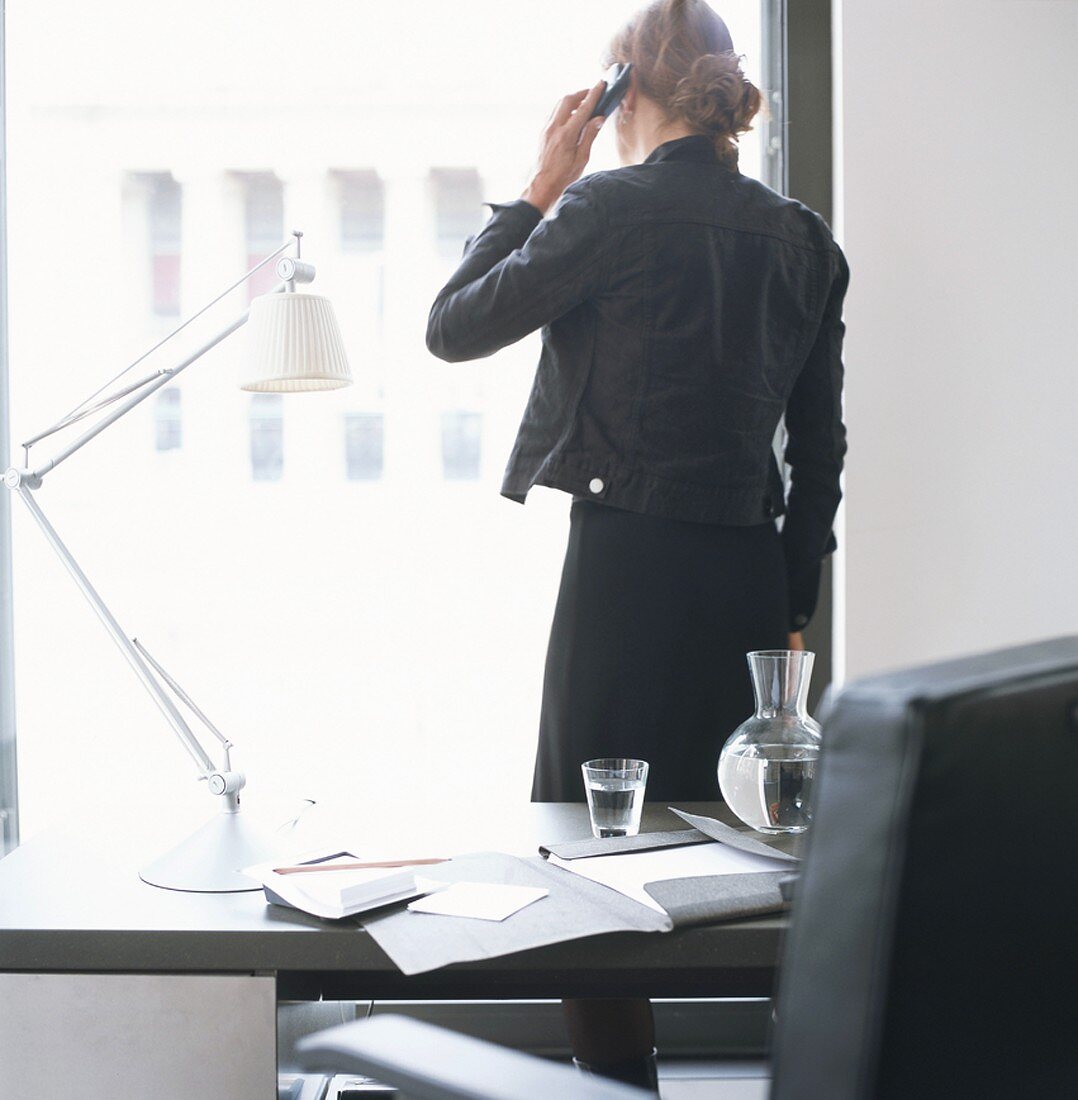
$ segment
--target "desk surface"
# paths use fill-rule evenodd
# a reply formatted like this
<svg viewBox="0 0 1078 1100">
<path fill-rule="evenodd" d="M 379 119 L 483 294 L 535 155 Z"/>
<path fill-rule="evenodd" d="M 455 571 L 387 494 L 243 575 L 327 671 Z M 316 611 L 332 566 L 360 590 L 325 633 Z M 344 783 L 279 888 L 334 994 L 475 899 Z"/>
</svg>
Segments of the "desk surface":
<svg viewBox="0 0 1078 1100">
<path fill-rule="evenodd" d="M 760 918 L 664 934 L 625 933 L 584 939 L 405 978 L 365 931 L 349 922 L 329 923 L 266 903 L 260 893 L 213 895 L 174 892 L 147 886 L 136 875 L 138 863 L 60 832 L 34 836 L 0 862 L 0 970 L 44 972 L 275 972 L 281 999 L 395 999 L 518 998 L 606 995 L 669 997 L 768 996 L 772 988 L 785 917 Z M 539 804 L 528 807 L 506 833 L 514 838 L 505 850 L 534 855 L 538 844 L 590 836 L 586 806 L 578 804 Z M 683 827 L 683 823 L 662 806 L 645 805 L 642 832 Z M 722 804 L 685 803 L 680 808 L 731 820 Z"/>
</svg>

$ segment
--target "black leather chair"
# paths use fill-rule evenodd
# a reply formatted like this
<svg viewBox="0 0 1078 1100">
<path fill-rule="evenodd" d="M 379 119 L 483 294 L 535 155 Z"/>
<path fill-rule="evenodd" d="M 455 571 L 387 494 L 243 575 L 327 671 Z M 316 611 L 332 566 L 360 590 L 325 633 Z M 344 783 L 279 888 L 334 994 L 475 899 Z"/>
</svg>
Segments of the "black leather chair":
<svg viewBox="0 0 1078 1100">
<path fill-rule="evenodd" d="M 782 962 L 772 1063 L 774 1100 L 856 1100 L 871 1098 L 1078 1096 L 1078 638 L 1071 637 L 867 679 L 850 685 L 824 709 L 824 751 L 816 793 L 816 813 Z M 521 1100 L 558 1095 L 563 1098 L 642 1097 L 638 1091 L 582 1078 L 572 1070 L 389 1017 L 320 1033 L 305 1041 L 307 1059 L 399 1083 L 416 1100 Z"/>
</svg>

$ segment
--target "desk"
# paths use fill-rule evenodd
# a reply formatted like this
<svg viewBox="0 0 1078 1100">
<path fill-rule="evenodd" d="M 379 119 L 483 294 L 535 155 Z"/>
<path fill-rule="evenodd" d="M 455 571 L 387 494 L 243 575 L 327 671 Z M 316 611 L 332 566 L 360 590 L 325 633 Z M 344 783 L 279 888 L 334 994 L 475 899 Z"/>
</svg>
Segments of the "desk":
<svg viewBox="0 0 1078 1100">
<path fill-rule="evenodd" d="M 41 834 L 0 861 L 0 996 L 12 1019 L 21 1014 L 10 998 L 25 996 L 27 976 L 245 977 L 262 983 L 252 1005 L 270 989 L 279 1000 L 514 999 L 577 996 L 743 997 L 771 995 L 785 917 L 770 917 L 664 934 L 625 933 L 570 942 L 410 977 L 403 976 L 366 933 L 349 923 L 327 924 L 303 914 L 266 905 L 260 893 L 217 895 L 186 894 L 149 887 L 137 879 L 136 864 L 102 850 L 92 851 L 58 835 Z M 539 844 L 589 836 L 587 810 L 583 804 L 522 805 L 519 820 L 499 826 L 499 838 L 475 845 L 534 855 Z M 261 1042 L 267 1059 L 275 1054 L 275 1032 L 267 1033 L 262 1007 L 254 1011 L 242 1046 L 252 1050 Z M 683 827 L 683 823 L 662 806 L 645 805 L 643 832 Z M 173 1036 L 178 1047 L 188 1043 L 206 1062 L 208 1036 Z M 732 821 L 722 805 L 685 803 L 682 808 Z M 0 1025 L 0 1057 L 7 1071 L 13 1043 Z M 213 1086 L 236 1100 L 244 1096 L 231 1079 Z M 191 988 L 195 1003 L 206 1003 L 207 992 Z M 154 1100 L 168 1100 L 158 1083 Z M 137 1030 L 139 1016 L 126 1025 Z M 22 1040 L 14 1052 L 28 1049 Z"/>
</svg>

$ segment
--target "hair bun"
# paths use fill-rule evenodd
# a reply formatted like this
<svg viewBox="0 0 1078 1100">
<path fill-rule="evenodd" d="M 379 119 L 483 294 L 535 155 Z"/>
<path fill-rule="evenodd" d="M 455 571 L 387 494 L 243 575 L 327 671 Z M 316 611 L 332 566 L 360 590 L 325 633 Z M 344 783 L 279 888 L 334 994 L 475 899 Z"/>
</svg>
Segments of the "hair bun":
<svg viewBox="0 0 1078 1100">
<path fill-rule="evenodd" d="M 707 133 L 733 136 L 747 131 L 761 104 L 760 92 L 746 77 L 742 69 L 739 56 L 731 52 L 699 55 L 694 61 L 687 74 L 678 80 L 669 102 L 670 109 L 685 119 L 693 126 Z"/>
<path fill-rule="evenodd" d="M 726 23 L 705 0 L 654 0 L 617 32 L 607 53 L 607 63 L 633 63 L 634 83 L 640 94 L 654 102 L 670 121 L 682 121 L 694 132 L 711 137 L 720 158 L 736 165 L 738 136 L 751 128 L 752 120 L 763 105 L 763 95 L 745 76 Z"/>
</svg>

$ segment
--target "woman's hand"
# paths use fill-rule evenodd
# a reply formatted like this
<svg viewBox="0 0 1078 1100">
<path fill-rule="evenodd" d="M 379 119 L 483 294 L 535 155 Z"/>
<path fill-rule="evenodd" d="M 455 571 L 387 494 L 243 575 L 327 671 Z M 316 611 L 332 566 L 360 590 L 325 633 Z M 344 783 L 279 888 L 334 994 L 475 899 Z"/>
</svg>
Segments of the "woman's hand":
<svg viewBox="0 0 1078 1100">
<path fill-rule="evenodd" d="M 801 631 L 795 633 L 790 633 L 788 637 L 788 649 L 795 651 L 803 651 L 805 647 Z"/>
<path fill-rule="evenodd" d="M 558 103 L 542 133 L 537 164 L 530 181 L 521 197 L 539 209 L 544 215 L 557 201 L 565 189 L 579 178 L 588 161 L 592 144 L 605 119 L 601 117 L 588 119 L 605 86 L 605 82 L 601 81 L 590 89 L 569 94 Z"/>
</svg>

